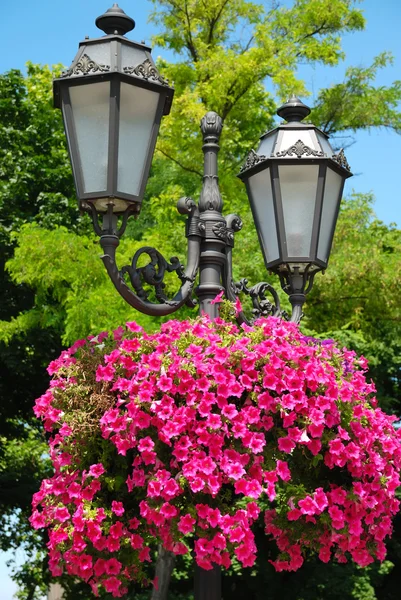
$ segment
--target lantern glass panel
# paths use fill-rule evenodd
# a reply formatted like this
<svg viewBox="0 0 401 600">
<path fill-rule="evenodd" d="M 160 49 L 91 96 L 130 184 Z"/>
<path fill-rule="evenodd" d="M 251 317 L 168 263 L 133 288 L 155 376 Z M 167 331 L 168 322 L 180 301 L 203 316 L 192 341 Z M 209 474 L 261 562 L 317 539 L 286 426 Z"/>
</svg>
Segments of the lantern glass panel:
<svg viewBox="0 0 401 600">
<path fill-rule="evenodd" d="M 84 49 L 84 53 L 92 60 L 100 65 L 110 66 L 111 54 L 110 42 L 105 43 L 88 44 Z"/>
<path fill-rule="evenodd" d="M 299 128 L 294 130 L 288 129 L 282 129 L 282 137 L 278 136 L 278 142 L 274 152 L 282 152 L 287 150 L 297 143 L 296 142 L 300 140 L 306 146 L 314 150 L 320 151 L 320 148 L 317 142 L 316 136 L 314 134 L 313 130 L 309 129 L 301 129 Z"/>
<path fill-rule="evenodd" d="M 331 158 L 332 154 L 333 156 L 333 151 L 330 145 L 328 140 L 325 135 L 318 131 L 316 131 L 316 134 L 319 142 L 323 151 L 327 157 Z"/>
<path fill-rule="evenodd" d="M 327 169 L 324 193 L 318 247 L 317 258 L 327 263 L 332 241 L 332 235 L 334 231 L 334 227 L 341 195 L 343 180 L 342 176 L 328 167 Z"/>
<path fill-rule="evenodd" d="M 145 51 L 125 44 L 121 44 L 121 53 L 122 69 L 129 67 L 134 67 L 142 63 L 146 58 Z"/>
<path fill-rule="evenodd" d="M 284 220 L 285 235 L 288 257 L 309 257 L 310 253 L 311 241 L 315 209 L 319 166 L 307 164 L 295 165 L 280 165 L 278 166 Z"/>
<path fill-rule="evenodd" d="M 276 260 L 280 257 L 278 244 L 272 187 L 270 172 L 268 168 L 251 176 L 248 181 L 249 186 L 252 209 L 256 227 L 261 243 L 262 249 L 266 264 L 270 263 Z"/>
<path fill-rule="evenodd" d="M 259 155 L 263 155 L 269 158 L 273 150 L 273 146 L 275 141 L 277 137 L 277 132 L 272 133 L 274 134 L 268 135 L 262 139 L 261 139 L 259 147 L 257 152 Z"/>
<path fill-rule="evenodd" d="M 121 82 L 119 139 L 118 150 L 118 191 L 129 194 L 139 195 L 145 166 L 153 131 L 160 94 Z"/>
<path fill-rule="evenodd" d="M 101 82 L 77 86 L 71 86 L 69 91 L 75 131 L 83 178 L 83 193 L 106 191 L 107 185 L 108 148 L 110 91 L 110 82 Z"/>
</svg>

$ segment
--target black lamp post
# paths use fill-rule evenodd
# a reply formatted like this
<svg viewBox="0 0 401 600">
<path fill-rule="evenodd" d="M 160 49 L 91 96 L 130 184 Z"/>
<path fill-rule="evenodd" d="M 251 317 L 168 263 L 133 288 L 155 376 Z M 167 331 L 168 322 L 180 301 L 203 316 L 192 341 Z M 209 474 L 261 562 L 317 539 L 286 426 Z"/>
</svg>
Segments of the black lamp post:
<svg viewBox="0 0 401 600">
<path fill-rule="evenodd" d="M 78 53 L 71 66 L 54 84 L 55 106 L 62 110 L 80 208 L 91 213 L 94 226 L 104 252 L 102 259 L 113 284 L 124 299 L 137 310 L 152 316 L 172 314 L 185 304 L 195 308 L 197 302 L 191 297 L 194 291 L 201 309 L 212 318 L 218 317 L 218 305 L 210 303 L 222 289 L 229 299 L 235 301 L 239 293 L 244 292 L 252 298 L 254 317 L 271 315 L 283 316 L 276 291 L 265 281 L 249 288 L 245 279 L 235 284 L 232 278 L 232 253 L 235 233 L 243 227 L 238 215 L 222 216 L 223 205 L 218 185 L 217 168 L 218 144 L 223 125 L 221 118 L 215 112 L 208 112 L 201 122 L 204 158 L 203 186 L 198 204 L 190 198 L 181 198 L 177 206 L 179 213 L 188 215 L 185 232 L 188 242 L 186 269 L 176 257 L 167 262 L 156 248 L 144 247 L 137 251 L 130 265 L 117 268 L 116 251 L 130 215 L 139 213 L 162 115 L 169 112 L 174 91 L 157 71 L 147 46 L 129 41 L 124 35 L 134 27 L 134 22 L 116 4 L 95 22 L 107 34 L 102 38 L 81 41 Z M 246 186 L 267 269 L 278 274 L 293 307 L 291 321 L 300 322 L 306 292 L 310 291 L 315 273 L 327 266 L 345 179 L 352 175 L 343 152 L 334 153 L 325 134 L 311 124 L 301 122 L 311 111 L 298 98 L 293 97 L 277 111 L 288 122 L 263 135 L 257 151 L 251 151 L 239 175 Z M 221 600 L 221 582 L 219 566 L 210 571 L 195 568 L 195 600 Z M 175 271 L 182 285 L 172 299 L 166 298 L 163 281 L 165 273 Z M 157 302 L 151 302 L 143 284 L 153 286 Z M 144 253 L 151 258 L 146 267 L 138 267 L 138 260 Z M 239 322 L 250 322 L 242 312 L 238 317 Z M 273 303 L 266 298 L 266 291 L 272 295 Z"/>
</svg>

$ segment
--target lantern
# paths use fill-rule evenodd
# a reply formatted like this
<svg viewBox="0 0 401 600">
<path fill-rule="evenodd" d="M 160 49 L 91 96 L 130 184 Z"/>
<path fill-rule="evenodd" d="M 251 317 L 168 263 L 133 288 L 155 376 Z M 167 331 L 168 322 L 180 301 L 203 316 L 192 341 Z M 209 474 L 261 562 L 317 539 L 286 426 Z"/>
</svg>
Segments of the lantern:
<svg viewBox="0 0 401 600">
<path fill-rule="evenodd" d="M 70 68 L 54 81 L 54 104 L 62 111 L 78 199 L 81 208 L 86 210 L 90 204 L 100 214 L 112 208 L 113 213 L 121 215 L 129 206 L 133 212 L 139 212 L 150 168 L 162 116 L 169 113 L 174 91 L 158 72 L 150 54 L 151 49 L 145 45 L 128 40 L 124 35 L 136 25 L 115 3 L 112 8 L 96 20 L 96 24 L 107 35 L 94 39 L 86 39 L 80 43 L 78 52 Z"/>
<path fill-rule="evenodd" d="M 251 151 L 239 175 L 245 183 L 267 270 L 279 273 L 296 272 L 298 276 L 307 270 L 310 274 L 327 267 L 345 179 L 352 175 L 342 149 L 337 155 L 333 150 L 326 134 L 311 124 L 301 122 L 310 113 L 310 109 L 293 95 L 276 113 L 287 121 L 262 136 L 257 151 Z"/>
</svg>

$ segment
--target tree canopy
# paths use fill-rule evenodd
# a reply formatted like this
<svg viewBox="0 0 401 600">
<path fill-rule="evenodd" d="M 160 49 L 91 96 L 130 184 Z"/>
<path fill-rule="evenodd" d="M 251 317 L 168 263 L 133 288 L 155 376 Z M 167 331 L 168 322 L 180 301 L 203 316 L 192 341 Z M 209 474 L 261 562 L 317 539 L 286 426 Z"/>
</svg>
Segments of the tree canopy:
<svg viewBox="0 0 401 600">
<path fill-rule="evenodd" d="M 99 260 L 100 250 L 87 217 L 78 213 L 61 117 L 51 106 L 51 79 L 60 70 L 30 64 L 25 75 L 15 69 L 0 76 L 0 430 L 0 476 L 2 491 L 0 518 L 5 534 L 0 539 L 2 549 L 28 543 L 32 559 L 20 576 L 22 598 L 34 598 L 48 580 L 42 550 L 45 541 L 29 534 L 25 524 L 31 496 L 48 466 L 42 455 L 43 435 L 31 413 L 32 402 L 48 385 L 45 367 L 64 347 L 79 337 L 115 327 L 133 318 L 132 310 L 118 297 Z M 349 0 L 294 0 L 289 7 L 271 3 L 270 8 L 243 0 L 154 0 L 153 21 L 158 25 L 157 45 L 174 50 L 174 61 L 159 60 L 161 74 L 174 82 L 176 91 L 171 116 L 164 118 L 140 219 L 131 222 L 119 250 L 120 264 L 128 264 L 135 250 L 144 244 L 158 247 L 164 255 L 186 257 L 182 218 L 175 210 L 176 200 L 183 195 L 198 195 L 201 184 L 201 137 L 198 123 L 207 110 L 215 110 L 225 119 L 218 165 L 225 213 L 239 212 L 245 227 L 236 237 L 235 275 L 256 282 L 267 278 L 243 187 L 235 176 L 245 156 L 263 131 L 273 125 L 276 106 L 291 92 L 306 97 L 309 93 L 296 71 L 301 63 L 335 65 L 344 58 L 341 41 L 343 34 L 364 29 L 364 19 L 359 3 Z M 400 414 L 401 317 L 397 291 L 400 274 L 401 233 L 396 227 L 383 225 L 374 216 L 371 196 L 356 194 L 344 200 L 327 275 L 317 277 L 305 308 L 306 315 L 302 328 L 319 336 L 333 337 L 367 355 L 383 406 Z M 368 128 L 385 127 L 401 133 L 401 82 L 379 87 L 375 82 L 378 71 L 391 64 L 391 56 L 384 52 L 370 65 L 349 68 L 344 80 L 320 91 L 310 119 L 329 134 L 347 134 Z M 389 565 L 360 572 L 347 567 L 323 576 L 326 568 L 311 563 L 299 576 L 283 581 L 263 566 L 255 577 L 244 574 L 243 585 L 229 576 L 226 581 L 240 598 L 245 583 L 258 599 L 268 582 L 273 598 L 280 594 L 278 583 L 288 589 L 289 599 L 296 588 L 306 598 L 337 598 L 341 589 L 343 598 L 392 600 L 397 587 L 396 568 L 401 562 L 398 537 L 394 542 Z M 136 314 L 134 318 L 148 329 L 157 327 L 156 320 Z M 182 577 L 173 590 L 187 593 Z M 64 583 L 75 598 L 74 583 Z M 188 317 L 188 309 L 183 309 L 178 318 Z"/>
</svg>

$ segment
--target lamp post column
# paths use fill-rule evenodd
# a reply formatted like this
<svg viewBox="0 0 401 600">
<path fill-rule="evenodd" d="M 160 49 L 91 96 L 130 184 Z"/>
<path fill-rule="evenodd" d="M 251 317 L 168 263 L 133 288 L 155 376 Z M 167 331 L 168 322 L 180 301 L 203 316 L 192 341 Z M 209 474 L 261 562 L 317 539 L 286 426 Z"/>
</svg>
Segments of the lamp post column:
<svg viewBox="0 0 401 600">
<path fill-rule="evenodd" d="M 226 261 L 226 256 L 225 252 L 227 229 L 226 221 L 222 214 L 223 204 L 218 184 L 218 176 L 217 157 L 219 150 L 218 142 L 221 134 L 223 125 L 221 117 L 214 112 L 208 112 L 201 121 L 201 129 L 203 136 L 204 168 L 203 185 L 199 202 L 200 220 L 198 226 L 203 234 L 200 251 L 199 282 L 195 292 L 199 299 L 200 314 L 205 313 L 212 319 L 218 318 L 218 304 L 211 303 L 223 288 L 222 283 L 222 274 Z M 195 563 L 194 594 L 195 600 L 221 600 L 221 567 L 215 564 L 212 570 L 204 570 Z"/>
<path fill-rule="evenodd" d="M 195 291 L 199 299 L 200 313 L 206 313 L 213 319 L 218 316 L 218 305 L 210 303 L 219 293 L 222 289 L 222 273 L 226 260 L 225 252 L 227 227 L 225 219 L 222 214 L 223 204 L 218 184 L 217 155 L 220 149 L 218 143 L 223 126 L 221 117 L 214 112 L 208 112 L 201 121 L 201 128 L 203 136 L 204 168 L 203 185 L 199 202 L 200 221 L 198 226 L 202 232 L 203 239 L 201 244 L 199 274 L 199 284 Z"/>
</svg>

